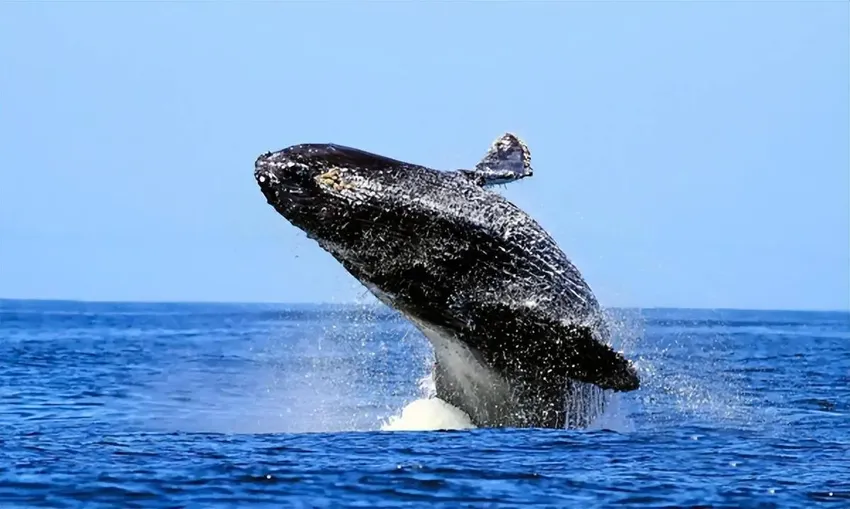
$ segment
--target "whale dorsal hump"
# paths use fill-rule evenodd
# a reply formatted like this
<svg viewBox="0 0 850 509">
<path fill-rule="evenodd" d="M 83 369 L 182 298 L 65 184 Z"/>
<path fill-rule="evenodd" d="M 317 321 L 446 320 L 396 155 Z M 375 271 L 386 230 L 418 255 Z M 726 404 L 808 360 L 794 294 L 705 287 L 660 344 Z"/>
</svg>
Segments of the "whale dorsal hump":
<svg viewBox="0 0 850 509">
<path fill-rule="evenodd" d="M 459 171 L 484 186 L 503 184 L 531 176 L 533 172 L 530 162 L 530 152 L 525 143 L 512 133 L 506 133 L 494 141 L 487 153 L 474 169 L 464 169 Z"/>
</svg>

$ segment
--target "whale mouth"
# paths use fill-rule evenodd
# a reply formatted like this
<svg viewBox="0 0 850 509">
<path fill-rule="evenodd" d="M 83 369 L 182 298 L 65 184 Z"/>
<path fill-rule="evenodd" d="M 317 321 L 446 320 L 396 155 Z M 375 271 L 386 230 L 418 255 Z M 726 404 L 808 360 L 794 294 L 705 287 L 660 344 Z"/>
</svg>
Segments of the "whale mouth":
<svg viewBox="0 0 850 509">
<path fill-rule="evenodd" d="M 254 173 L 255 179 L 268 203 L 272 205 L 303 205 L 315 201 L 315 197 L 297 181 L 297 174 L 293 169 L 289 169 L 293 173 L 281 176 L 282 171 L 274 165 L 269 163 L 267 158 L 262 156 L 257 160 Z"/>
</svg>

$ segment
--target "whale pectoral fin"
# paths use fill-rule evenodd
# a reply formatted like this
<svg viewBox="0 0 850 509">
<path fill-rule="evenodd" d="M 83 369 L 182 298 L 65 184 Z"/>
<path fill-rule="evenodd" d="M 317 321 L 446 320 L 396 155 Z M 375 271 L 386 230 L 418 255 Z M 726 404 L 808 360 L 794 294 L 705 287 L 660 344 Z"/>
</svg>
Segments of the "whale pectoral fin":
<svg viewBox="0 0 850 509">
<path fill-rule="evenodd" d="M 530 162 L 530 152 L 527 146 L 516 136 L 510 133 L 506 133 L 494 142 L 482 160 L 472 170 L 466 169 L 458 171 L 473 179 L 481 185 L 486 186 L 503 184 L 531 176 L 533 172 Z"/>
<path fill-rule="evenodd" d="M 603 324 L 593 325 L 565 320 L 554 319 L 532 309 L 491 301 L 473 303 L 466 311 L 476 319 L 477 334 L 462 336 L 464 340 L 482 353 L 499 369 L 536 382 L 546 384 L 560 383 L 565 378 L 595 385 L 603 389 L 626 392 L 638 389 L 641 384 L 637 371 L 632 363 L 600 339 L 607 334 Z"/>
<path fill-rule="evenodd" d="M 603 389 L 607 389 L 624 392 L 632 391 L 638 389 L 640 385 L 640 380 L 634 365 L 621 354 L 615 351 L 608 345 L 599 341 L 590 327 L 582 325 L 564 325 L 562 330 L 557 333 L 556 342 L 564 347 L 560 348 L 564 363 L 566 376 L 575 380 L 596 385 Z"/>
</svg>

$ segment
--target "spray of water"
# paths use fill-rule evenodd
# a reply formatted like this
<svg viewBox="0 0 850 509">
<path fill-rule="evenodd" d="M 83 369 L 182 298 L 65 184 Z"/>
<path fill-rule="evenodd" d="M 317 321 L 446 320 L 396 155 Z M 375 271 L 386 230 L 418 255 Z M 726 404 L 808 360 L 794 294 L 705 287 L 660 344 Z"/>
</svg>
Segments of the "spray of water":
<svg viewBox="0 0 850 509">
<path fill-rule="evenodd" d="M 686 422 L 710 422 L 714 425 L 740 427 L 754 424 L 762 420 L 754 412 L 754 405 L 746 396 L 740 381 L 723 370 L 723 357 L 729 353 L 723 347 L 723 335 L 695 321 L 691 330 L 679 328 L 662 320 L 647 318 L 648 312 L 634 309 L 609 310 L 608 320 L 614 330 L 620 349 L 633 359 L 641 377 L 641 390 L 620 400 L 621 409 L 626 399 L 629 412 L 640 415 L 642 426 L 677 425 Z"/>
<path fill-rule="evenodd" d="M 259 370 L 241 375 L 247 388 L 250 382 L 261 391 L 252 391 L 250 401 L 205 399 L 204 406 L 214 400 L 221 413 L 203 417 L 204 430 L 211 427 L 212 417 L 220 419 L 214 430 L 245 432 L 335 432 L 339 431 L 468 429 L 474 426 L 466 413 L 435 397 L 433 374 L 433 352 L 427 340 L 403 319 L 387 319 L 388 309 L 370 299 L 313 321 L 289 320 L 269 324 L 271 337 L 266 345 L 257 345 L 251 356 Z M 711 359 L 723 358 L 723 350 L 702 339 L 707 346 L 692 361 L 686 334 L 670 342 L 668 325 L 646 325 L 642 312 L 617 309 L 607 317 L 612 329 L 612 346 L 635 361 L 642 378 L 642 388 L 634 393 L 613 393 L 590 386 L 577 386 L 566 410 L 568 418 L 585 428 L 629 432 L 636 428 L 634 418 L 643 426 L 676 425 L 696 418 L 736 425 L 752 421 L 746 402 L 736 382 L 711 370 Z M 699 369 L 688 369 L 688 361 L 698 363 Z M 411 359 L 418 359 L 411 370 Z"/>
</svg>

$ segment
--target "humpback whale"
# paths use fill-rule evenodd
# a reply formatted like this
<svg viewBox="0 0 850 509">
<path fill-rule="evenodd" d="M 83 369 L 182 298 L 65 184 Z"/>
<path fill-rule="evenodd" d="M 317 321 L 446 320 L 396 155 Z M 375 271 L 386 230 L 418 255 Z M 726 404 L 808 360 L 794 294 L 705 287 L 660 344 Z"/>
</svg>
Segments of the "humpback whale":
<svg viewBox="0 0 850 509">
<path fill-rule="evenodd" d="M 439 170 L 336 144 L 299 144 L 258 156 L 253 174 L 266 201 L 284 218 L 315 241 L 382 302 L 407 318 L 430 341 L 434 351 L 436 396 L 467 413 L 478 427 L 582 427 L 588 425 L 592 415 L 566 411 L 577 398 L 607 390 L 625 392 L 639 389 L 640 380 L 632 363 L 609 346 L 610 330 L 597 299 L 581 275 L 550 235 L 531 217 L 492 188 L 533 176 L 529 148 L 515 135 L 508 132 L 496 140 L 479 163 L 471 169 Z"/>
</svg>

